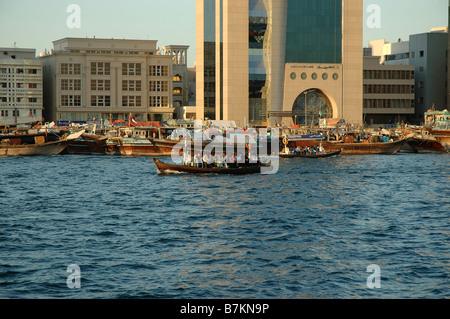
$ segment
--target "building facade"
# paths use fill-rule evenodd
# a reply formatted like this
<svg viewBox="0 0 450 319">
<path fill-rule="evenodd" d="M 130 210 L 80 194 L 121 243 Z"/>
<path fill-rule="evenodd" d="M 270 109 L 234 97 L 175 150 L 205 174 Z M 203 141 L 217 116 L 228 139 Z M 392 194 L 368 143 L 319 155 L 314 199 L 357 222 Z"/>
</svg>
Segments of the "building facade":
<svg viewBox="0 0 450 319">
<path fill-rule="evenodd" d="M 186 109 L 189 103 L 189 78 L 187 64 L 187 53 L 190 46 L 174 45 L 170 45 L 168 46 L 163 46 L 162 49 L 164 55 L 172 56 L 173 66 L 173 96 L 174 118 L 179 119 L 185 119 Z"/>
<path fill-rule="evenodd" d="M 362 1 L 336 0 L 307 1 L 303 0 L 197 0 L 197 117 L 221 120 L 233 120 L 240 125 L 265 123 L 271 125 L 282 122 L 288 125 L 318 123 L 320 117 L 343 118 L 351 123 L 362 124 L 362 87 L 363 51 L 362 47 L 363 7 Z"/>
<path fill-rule="evenodd" d="M 415 117 L 415 70 L 414 66 L 406 65 L 383 65 L 379 63 L 380 57 L 374 56 L 366 56 L 364 59 L 363 82 L 363 89 L 364 123 L 370 125 L 392 125 L 403 122 L 411 122 Z"/>
<path fill-rule="evenodd" d="M 36 59 L 36 53 L 35 49 L 4 48 L 0 48 L 0 124 L 28 123 L 42 120 L 43 104 L 43 95 L 42 66 L 41 61 Z"/>
<path fill-rule="evenodd" d="M 383 40 L 371 41 L 368 45 L 372 47 L 374 56 L 382 52 L 381 60 L 383 65 L 411 65 L 415 67 L 415 98 L 416 118 L 418 122 L 423 119 L 424 113 L 434 105 L 438 109 L 442 110 L 446 108 L 449 100 L 447 86 L 448 33 L 446 28 L 435 28 L 431 32 L 411 35 L 410 34 L 409 41 L 400 41 L 396 43 L 389 43 Z"/>
<path fill-rule="evenodd" d="M 147 40 L 91 39 L 85 38 L 65 38 L 53 42 L 54 48 L 51 53 L 42 57 L 45 90 L 44 103 L 47 119 L 52 121 L 77 122 L 128 120 L 131 114 L 136 121 L 163 121 L 173 118 L 175 110 L 173 103 L 173 57 L 169 55 L 163 55 L 156 45 L 156 41 Z"/>
</svg>

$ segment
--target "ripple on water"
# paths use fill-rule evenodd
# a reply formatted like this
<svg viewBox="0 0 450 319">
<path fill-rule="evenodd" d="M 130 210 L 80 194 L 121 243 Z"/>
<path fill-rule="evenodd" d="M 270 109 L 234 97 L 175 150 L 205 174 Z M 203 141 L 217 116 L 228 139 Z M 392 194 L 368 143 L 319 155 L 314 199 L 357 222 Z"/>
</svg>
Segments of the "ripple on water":
<svg viewBox="0 0 450 319">
<path fill-rule="evenodd" d="M 64 157 L 0 159 L 0 257 L 0 297 L 9 298 L 357 298 L 444 298 L 450 295 L 448 283 L 448 237 L 450 233 L 448 218 L 450 199 L 447 195 L 449 157 L 410 154 L 394 156 L 345 156 L 319 161 L 281 160 L 279 174 L 266 176 L 159 176 L 149 158 L 137 158 L 68 156 Z M 381 266 L 383 290 L 375 292 L 366 288 L 367 268 L 371 263 Z M 71 291 L 66 287 L 67 266 L 74 263 L 81 266 L 83 290 Z"/>
</svg>

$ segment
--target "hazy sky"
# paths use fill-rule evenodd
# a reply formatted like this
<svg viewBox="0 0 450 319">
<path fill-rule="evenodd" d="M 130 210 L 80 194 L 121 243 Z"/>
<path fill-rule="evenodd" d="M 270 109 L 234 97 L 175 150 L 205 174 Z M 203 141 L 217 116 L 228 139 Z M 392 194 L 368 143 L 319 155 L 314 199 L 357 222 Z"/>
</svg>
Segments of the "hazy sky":
<svg viewBox="0 0 450 319">
<path fill-rule="evenodd" d="M 53 49 L 52 41 L 67 37 L 124 38 L 158 40 L 158 46 L 174 44 L 185 45 L 191 45 L 188 54 L 188 62 L 191 67 L 195 60 L 195 0 L 10 0 L 0 0 L 0 47 L 13 47 L 15 42 L 17 47 L 28 48 L 35 48 L 38 54 L 46 49 Z M 368 41 L 385 38 L 387 41 L 394 42 L 400 38 L 407 41 L 410 34 L 427 32 L 434 27 L 448 26 L 448 0 L 364 0 L 364 41 L 362 45 L 367 46 Z M 79 4 L 81 15 L 81 23 L 80 28 L 68 28 L 66 21 L 71 14 L 65 11 L 70 4 Z M 371 4 L 375 4 L 381 10 L 380 19 L 381 24 L 379 28 L 369 28 L 367 22 L 371 14 L 366 12 Z"/>
</svg>

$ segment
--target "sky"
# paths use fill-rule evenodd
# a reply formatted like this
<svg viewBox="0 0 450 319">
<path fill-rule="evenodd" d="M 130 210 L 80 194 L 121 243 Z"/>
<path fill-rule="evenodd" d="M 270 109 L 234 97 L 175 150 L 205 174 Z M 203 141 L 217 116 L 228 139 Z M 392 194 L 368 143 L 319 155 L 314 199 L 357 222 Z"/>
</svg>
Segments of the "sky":
<svg viewBox="0 0 450 319">
<path fill-rule="evenodd" d="M 53 47 L 52 42 L 65 37 L 90 37 L 103 38 L 157 40 L 160 47 L 167 45 L 189 45 L 188 58 L 188 66 L 193 67 L 195 60 L 195 0 L 0 0 L 0 47 L 34 48 L 38 54 L 46 49 L 50 51 Z M 448 0 L 364 0 L 364 23 L 363 28 L 364 40 L 361 46 L 367 46 L 369 40 L 385 39 L 390 42 L 396 42 L 399 38 L 406 41 L 411 34 L 428 32 L 431 28 L 448 26 Z M 66 21 L 74 12 L 66 12 L 70 4 L 78 4 L 80 11 L 79 28 L 69 28 Z"/>
</svg>

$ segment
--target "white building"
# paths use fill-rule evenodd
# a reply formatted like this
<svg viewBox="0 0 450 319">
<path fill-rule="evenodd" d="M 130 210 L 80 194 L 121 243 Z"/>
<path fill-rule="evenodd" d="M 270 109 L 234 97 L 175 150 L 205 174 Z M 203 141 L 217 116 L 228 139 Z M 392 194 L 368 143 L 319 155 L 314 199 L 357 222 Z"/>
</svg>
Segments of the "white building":
<svg viewBox="0 0 450 319">
<path fill-rule="evenodd" d="M 38 121 L 42 120 L 43 100 L 42 66 L 41 61 L 36 60 L 35 49 L 5 48 L 0 48 L 0 124 L 28 123 L 34 121 Z"/>
<path fill-rule="evenodd" d="M 447 66 L 448 36 L 447 32 L 448 28 L 436 28 L 427 33 L 410 35 L 409 41 L 399 41 L 395 43 L 389 43 L 384 40 L 378 40 L 369 42 L 369 46 L 372 50 L 373 56 L 381 56 L 381 63 L 385 65 L 411 65 L 415 67 L 415 99 L 416 117 L 418 121 L 422 120 L 424 113 L 434 105 L 438 109 L 445 109 L 449 100 L 447 90 Z"/>
<path fill-rule="evenodd" d="M 42 57 L 43 65 L 45 93 L 44 98 L 46 112 L 49 120 L 73 122 L 89 122 L 95 120 L 129 120 L 130 113 L 136 121 L 165 121 L 173 118 L 175 110 L 173 103 L 173 58 L 169 55 L 163 55 L 157 47 L 157 41 L 147 40 L 73 38 L 65 38 L 53 42 L 54 48 L 50 54 Z"/>
</svg>

